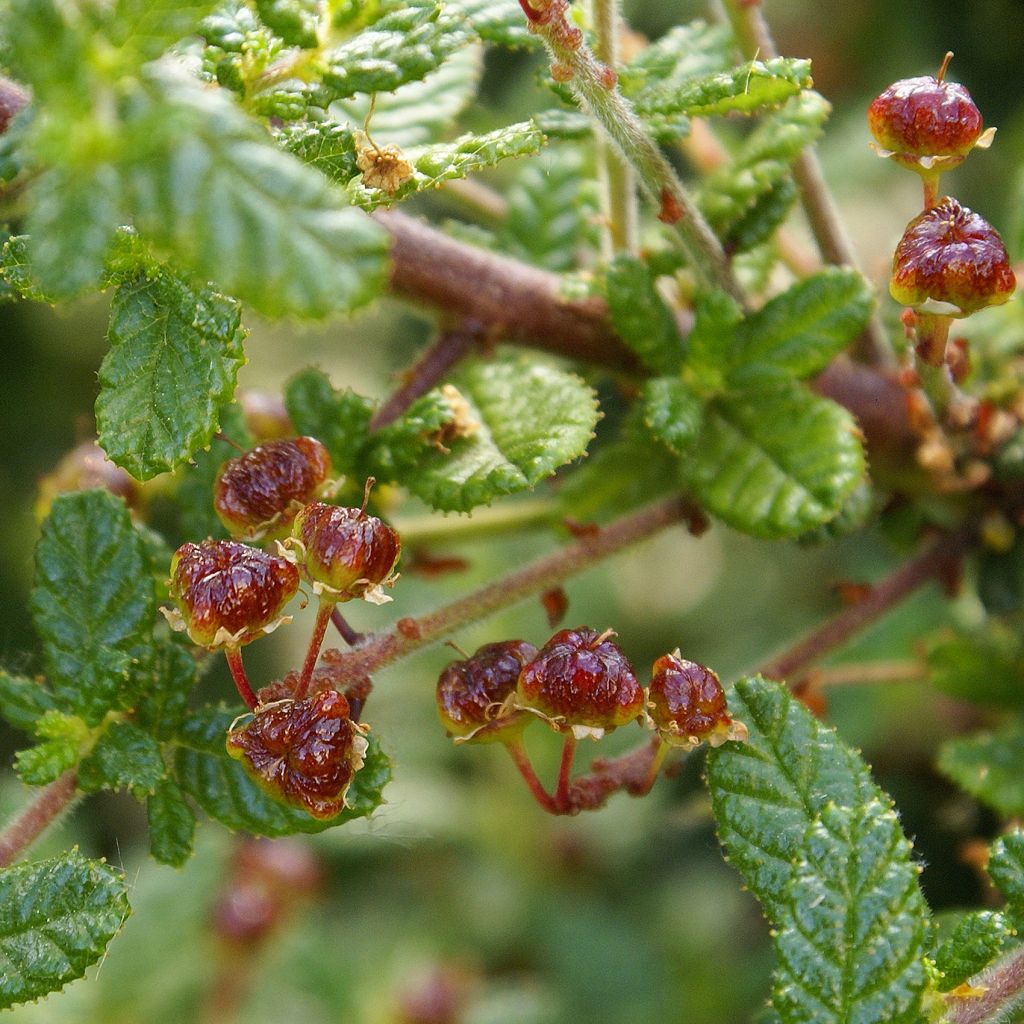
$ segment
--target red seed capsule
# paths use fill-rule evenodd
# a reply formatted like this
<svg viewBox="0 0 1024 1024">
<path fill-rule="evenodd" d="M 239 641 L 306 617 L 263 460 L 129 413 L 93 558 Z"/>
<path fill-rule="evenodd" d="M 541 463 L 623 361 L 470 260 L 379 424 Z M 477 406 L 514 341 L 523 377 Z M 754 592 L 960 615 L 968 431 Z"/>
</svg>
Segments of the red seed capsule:
<svg viewBox="0 0 1024 1024">
<path fill-rule="evenodd" d="M 957 83 L 941 81 L 931 75 L 897 81 L 888 87 L 869 105 L 868 118 L 870 130 L 880 146 L 896 153 L 916 156 L 963 156 L 976 144 L 982 132 L 982 116 L 966 88 Z"/>
<path fill-rule="evenodd" d="M 889 292 L 897 302 L 907 306 L 920 307 L 930 300 L 957 307 L 964 316 L 986 306 L 1006 303 L 1016 287 L 1016 280 L 1000 236 L 984 219 L 951 197 L 947 197 L 911 221 L 895 251 Z"/>
<path fill-rule="evenodd" d="M 219 518 L 233 536 L 253 539 L 285 537 L 297 512 L 320 493 L 331 472 L 331 460 L 325 447 L 311 436 L 269 441 L 238 457 L 228 460 L 221 469 L 214 488 L 214 506 Z"/>
<path fill-rule="evenodd" d="M 298 702 L 289 702 L 260 711 L 244 727 L 230 731 L 225 744 L 229 755 L 239 760 L 249 775 L 271 796 L 304 809 L 313 817 L 324 820 L 335 817 L 346 807 L 345 797 L 355 774 L 363 765 L 367 746 L 364 727 L 351 722 L 348 702 L 342 694 L 329 689 Z"/>
<path fill-rule="evenodd" d="M 725 695 L 718 677 L 713 671 L 698 663 L 682 659 L 678 651 L 660 658 L 653 664 L 648 705 L 651 719 L 664 742 L 679 746 L 694 746 L 704 739 L 716 747 L 728 739 L 742 739 L 746 737 L 746 728 L 733 721 L 728 714 Z"/>
<path fill-rule="evenodd" d="M 465 741 L 486 742 L 502 738 L 502 730 L 514 720 L 522 720 L 512 709 L 503 706 L 515 689 L 521 670 L 538 653 L 533 645 L 519 639 L 483 645 L 469 658 L 452 662 L 442 672 L 437 683 L 436 698 L 439 717 L 448 733 Z"/>
<path fill-rule="evenodd" d="M 392 573 L 401 551 L 400 536 L 383 522 L 359 509 L 339 507 L 322 503 L 313 503 L 306 506 L 294 520 L 292 536 L 301 543 L 300 564 L 318 592 L 334 595 L 340 602 L 359 597 L 378 603 L 388 600 L 380 589 L 393 583 Z"/>
<path fill-rule="evenodd" d="M 600 634 L 586 626 L 557 632 L 521 673 L 517 689 L 518 704 L 543 716 L 559 731 L 572 731 L 577 737 L 588 736 L 596 738 L 639 717 L 642 713 L 644 698 L 632 667 L 622 650 L 609 639 L 610 631 Z"/>
<path fill-rule="evenodd" d="M 178 609 L 164 611 L 173 628 L 186 631 L 195 644 L 211 649 L 243 645 L 274 629 L 287 619 L 281 617 L 281 611 L 298 589 L 299 575 L 294 565 L 286 560 L 233 541 L 208 540 L 199 544 L 187 543 L 178 549 L 171 561 L 170 595 Z"/>
</svg>

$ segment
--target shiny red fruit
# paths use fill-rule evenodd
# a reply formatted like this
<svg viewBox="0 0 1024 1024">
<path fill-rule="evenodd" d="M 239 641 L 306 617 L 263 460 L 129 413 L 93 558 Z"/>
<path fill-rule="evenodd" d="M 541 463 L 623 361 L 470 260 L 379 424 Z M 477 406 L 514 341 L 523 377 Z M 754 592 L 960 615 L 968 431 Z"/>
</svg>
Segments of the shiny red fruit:
<svg viewBox="0 0 1024 1024">
<path fill-rule="evenodd" d="M 346 807 L 345 796 L 355 774 L 363 764 L 366 746 L 362 728 L 351 721 L 347 699 L 337 691 L 327 690 L 300 701 L 289 702 L 260 711 L 244 727 L 228 732 L 226 743 L 228 753 L 240 761 L 247 772 L 262 788 L 277 799 L 302 808 L 317 819 L 330 819 Z"/>
<path fill-rule="evenodd" d="M 289 532 L 293 519 L 300 509 L 320 493 L 331 472 L 331 460 L 325 447 L 311 436 L 269 441 L 238 457 L 228 460 L 221 469 L 214 488 L 214 507 L 221 521 L 233 536 L 253 539 L 283 537 Z"/>
<path fill-rule="evenodd" d="M 706 738 L 712 733 L 727 731 L 732 721 L 728 714 L 725 695 L 718 677 L 713 671 L 698 663 L 682 659 L 677 653 L 660 657 L 654 664 L 649 692 L 649 710 L 656 729 L 668 743 L 689 745 Z"/>
<path fill-rule="evenodd" d="M 520 674 L 517 690 L 520 705 L 539 713 L 560 729 L 571 730 L 578 735 L 599 735 L 638 718 L 642 713 L 644 697 L 631 665 L 620 647 L 609 639 L 610 632 L 600 634 L 586 626 L 557 632 Z"/>
<path fill-rule="evenodd" d="M 534 646 L 520 639 L 483 645 L 469 658 L 452 662 L 442 672 L 437 683 L 436 698 L 439 717 L 448 733 L 457 737 L 472 737 L 478 740 L 499 738 L 499 729 L 488 728 L 499 725 L 499 719 L 511 717 L 499 715 L 503 704 L 514 690 L 522 668 L 538 653 Z"/>
</svg>

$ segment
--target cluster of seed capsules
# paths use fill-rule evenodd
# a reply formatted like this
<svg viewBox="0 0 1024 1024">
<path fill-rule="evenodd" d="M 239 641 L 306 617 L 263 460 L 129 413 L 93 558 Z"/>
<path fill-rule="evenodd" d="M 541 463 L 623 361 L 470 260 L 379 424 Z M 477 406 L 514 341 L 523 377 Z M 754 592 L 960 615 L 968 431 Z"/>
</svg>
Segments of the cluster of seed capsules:
<svg viewBox="0 0 1024 1024">
<path fill-rule="evenodd" d="M 502 743 L 508 750 L 536 799 L 547 811 L 562 814 L 579 810 L 570 773 L 577 740 L 584 738 L 597 739 L 623 725 L 637 720 L 655 731 L 659 742 L 645 781 L 631 790 L 638 794 L 651 788 L 666 752 L 672 747 L 691 749 L 705 741 L 714 746 L 746 738 L 746 728 L 729 716 L 723 689 L 716 674 L 705 666 L 683 659 L 678 650 L 655 661 L 649 686 L 642 688 L 629 661 L 611 633 L 581 627 L 558 631 L 540 650 L 520 639 L 484 645 L 469 657 L 449 663 L 438 679 L 436 698 L 440 719 L 455 742 Z M 564 736 L 564 751 L 555 794 L 548 793 L 536 777 L 521 741 L 524 729 L 538 719 Z"/>
<path fill-rule="evenodd" d="M 169 593 L 176 607 L 162 610 L 173 628 L 187 632 L 194 643 L 209 650 L 223 650 L 237 687 L 253 715 L 243 726 L 228 731 L 227 750 L 268 793 L 325 820 L 344 809 L 349 785 L 365 759 L 367 727 L 358 721 L 359 704 L 332 686 L 329 676 L 314 673 L 327 626 L 337 615 L 337 605 L 357 598 L 379 603 L 395 580 L 394 569 L 401 551 L 398 533 L 363 508 L 347 508 L 318 501 L 330 488 L 331 461 L 324 445 L 311 437 L 270 441 L 224 464 L 215 485 L 215 511 L 235 540 L 210 540 L 182 545 L 171 559 Z M 256 694 L 242 664 L 241 648 L 290 620 L 283 612 L 304 581 L 319 599 L 317 618 L 302 668 Z M 254 541 L 276 542 L 276 554 L 252 546 Z"/>
</svg>

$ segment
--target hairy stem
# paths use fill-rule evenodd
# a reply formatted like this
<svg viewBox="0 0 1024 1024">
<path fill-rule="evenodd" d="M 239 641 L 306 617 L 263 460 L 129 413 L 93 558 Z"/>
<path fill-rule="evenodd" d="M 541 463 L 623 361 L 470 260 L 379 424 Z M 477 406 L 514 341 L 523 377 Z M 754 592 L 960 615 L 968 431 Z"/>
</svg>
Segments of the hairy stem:
<svg viewBox="0 0 1024 1024">
<path fill-rule="evenodd" d="M 831 264 L 859 269 L 857 259 L 833 198 L 827 185 L 814 146 L 801 151 L 794 163 L 793 170 L 805 212 L 813 234 L 824 259 Z M 724 5 L 738 43 L 746 59 L 769 60 L 780 55 L 758 0 L 724 0 Z M 878 313 L 873 313 L 865 330 L 856 344 L 854 354 L 862 361 L 882 367 L 891 366 L 894 361 L 891 345 Z"/>
<path fill-rule="evenodd" d="M 1024 993 L 1024 949 L 1018 949 L 1003 959 L 993 967 L 970 979 L 971 985 L 986 988 L 982 994 L 957 996 L 951 993 L 945 995 L 947 1010 L 943 1020 L 948 1024 L 986 1024 L 990 1022 L 1010 1020 L 1006 1013 L 1018 1005 Z"/>
<path fill-rule="evenodd" d="M 10 822 L 0 835 L 0 868 L 8 867 L 66 810 L 75 798 L 77 787 L 77 773 L 75 769 L 69 769 L 48 785 L 39 790 L 32 802 L 15 818 Z"/>
</svg>

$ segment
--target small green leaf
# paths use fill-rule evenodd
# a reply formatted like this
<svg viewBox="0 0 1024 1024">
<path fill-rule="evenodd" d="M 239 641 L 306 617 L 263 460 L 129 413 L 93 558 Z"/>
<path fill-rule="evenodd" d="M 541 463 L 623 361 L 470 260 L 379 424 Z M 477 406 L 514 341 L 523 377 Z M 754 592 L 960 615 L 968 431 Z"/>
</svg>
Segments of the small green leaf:
<svg viewBox="0 0 1024 1024">
<path fill-rule="evenodd" d="M 129 721 L 113 722 L 102 735 L 89 755 L 80 764 L 78 778 L 80 787 L 88 793 L 102 789 L 116 790 L 129 789 L 137 796 L 153 794 L 157 783 L 167 774 L 159 744 L 151 735 Z"/>
<path fill-rule="evenodd" d="M 800 281 L 748 317 L 738 326 L 731 355 L 730 381 L 738 387 L 750 382 L 767 368 L 781 375 L 805 378 L 819 371 L 863 329 L 870 315 L 873 303 L 871 291 L 862 275 L 847 268 L 828 268 Z"/>
<path fill-rule="evenodd" d="M 625 95 L 635 98 L 660 90 L 669 92 L 679 88 L 685 83 L 729 70 L 733 38 L 727 27 L 696 20 L 688 24 L 675 26 L 641 51 L 619 70 L 619 85 Z"/>
<path fill-rule="evenodd" d="M 390 761 L 381 749 L 375 734 L 368 736 L 369 746 L 364 765 L 355 776 L 347 796 L 348 806 L 340 815 L 327 821 L 317 820 L 302 810 L 276 801 L 257 786 L 247 775 L 239 762 L 228 755 L 225 746 L 225 735 L 236 715 L 233 711 L 208 709 L 189 720 L 179 737 L 180 746 L 175 759 L 178 781 L 184 790 L 210 816 L 234 831 L 243 830 L 255 834 L 273 837 L 301 832 L 316 833 L 360 817 L 368 817 L 383 801 L 381 791 L 390 779 Z"/>
<path fill-rule="evenodd" d="M 178 466 L 209 442 L 219 426 L 218 411 L 232 397 L 238 371 L 245 361 L 242 343 L 245 335 L 237 302 L 210 290 L 194 290 L 182 279 L 165 272 L 155 279 L 142 274 L 119 286 L 113 298 L 109 336 L 111 347 L 99 370 L 100 390 L 96 405 L 98 439 L 109 458 L 143 481 Z"/>
<path fill-rule="evenodd" d="M 1024 831 L 1017 829 L 998 838 L 991 848 L 987 869 L 989 875 L 1005 897 L 1015 924 L 1024 926 Z"/>
<path fill-rule="evenodd" d="M 729 354 L 732 348 L 737 328 L 743 317 L 743 313 L 735 299 L 723 291 L 716 290 L 701 295 L 696 305 L 694 326 L 687 340 L 685 378 L 695 391 L 707 398 L 720 392 L 725 388 L 725 377 L 729 364 Z"/>
<path fill-rule="evenodd" d="M 501 496 L 528 489 L 585 451 L 598 418 L 595 395 L 578 377 L 541 365 L 515 361 L 502 363 L 477 363 L 460 376 L 459 389 L 468 406 L 451 440 L 443 440 L 444 451 L 426 437 L 415 469 L 403 475 L 402 483 L 433 507 L 447 511 L 467 511 Z"/>
<path fill-rule="evenodd" d="M 43 290 L 34 273 L 29 253 L 29 239 L 27 235 L 16 235 L 7 239 L 0 255 L 0 278 L 22 298 L 26 300 L 54 304 L 57 300 L 56 296 Z"/>
<path fill-rule="evenodd" d="M 16 771 L 24 782 L 31 785 L 45 785 L 53 781 L 64 772 L 78 763 L 83 747 L 89 742 L 91 730 L 79 716 L 61 714 L 58 710 L 48 710 L 37 720 L 33 731 L 43 742 L 17 753 L 15 760 Z"/>
<path fill-rule="evenodd" d="M 796 381 L 782 381 L 764 390 L 737 392 L 715 399 L 706 407 L 703 429 L 683 462 L 684 476 L 706 508 L 737 529 L 761 537 L 796 536 L 834 517 L 865 475 L 864 454 L 851 416 L 835 403 L 815 396 Z"/>
<path fill-rule="evenodd" d="M 158 782 L 153 793 L 147 801 L 150 847 L 153 858 L 160 863 L 180 868 L 187 862 L 192 853 L 196 820 L 195 815 L 180 786 L 170 778 Z"/>
<path fill-rule="evenodd" d="M 947 741 L 941 749 L 938 762 L 939 769 L 970 794 L 1008 817 L 1024 816 L 1024 726 L 1014 721 L 995 733 L 983 733 Z"/>
<path fill-rule="evenodd" d="M 684 345 L 673 313 L 657 291 L 653 274 L 641 260 L 628 256 L 618 256 L 609 267 L 606 276 L 606 287 L 609 312 L 617 333 L 641 359 L 646 366 L 656 374 L 672 374 L 678 372 L 683 362 Z"/>
<path fill-rule="evenodd" d="M 257 11 L 263 23 L 275 32 L 287 45 L 314 49 L 318 44 L 318 25 L 320 20 L 321 4 L 318 0 L 256 0 Z"/>
<path fill-rule="evenodd" d="M 786 895 L 787 905 L 775 937 L 778 961 L 772 1000 L 784 1024 L 849 1024 L 854 1021 L 917 1024 L 922 1021 L 921 999 L 926 979 L 923 957 L 928 920 L 927 909 L 918 885 L 918 867 L 911 861 L 911 849 L 889 804 L 873 800 L 853 808 L 828 804 L 806 832 Z"/>
<path fill-rule="evenodd" d="M 635 97 L 634 102 L 640 115 L 684 113 L 689 116 L 705 116 L 732 113 L 751 113 L 761 108 L 777 106 L 812 85 L 809 60 L 779 57 L 764 61 L 756 60 L 724 72 L 653 86 Z"/>
<path fill-rule="evenodd" d="M 291 421 L 300 434 L 316 437 L 326 446 L 331 456 L 334 473 L 360 476 L 361 468 L 361 454 L 369 435 L 369 423 L 373 413 L 373 402 L 348 389 L 343 392 L 336 391 L 325 373 L 315 369 L 306 369 L 290 379 L 285 388 L 285 403 Z"/>
<path fill-rule="evenodd" d="M 989 965 L 1000 953 L 1007 940 L 1014 932 L 1003 914 L 991 911 L 976 911 L 964 915 L 933 955 L 935 966 L 942 976 L 938 989 L 942 992 L 949 992 Z"/>
<path fill-rule="evenodd" d="M 38 719 L 48 711 L 55 709 L 55 700 L 53 696 L 41 681 L 12 675 L 0 670 L 0 714 L 9 724 L 26 733 L 33 733 Z"/>
<path fill-rule="evenodd" d="M 770 239 L 773 233 L 786 219 L 797 198 L 798 191 L 794 182 L 786 176 L 773 185 L 770 190 L 758 196 L 748 208 L 722 232 L 723 245 L 732 254 L 746 253 Z"/>
<path fill-rule="evenodd" d="M 122 501 L 101 490 L 58 496 L 44 525 L 36 551 L 36 575 L 31 601 L 33 620 L 42 639 L 46 674 L 59 707 L 80 715 L 89 725 L 97 725 L 110 710 L 131 708 L 140 679 L 147 667 L 155 609 L 154 589 L 143 542 L 132 526 L 128 511 Z"/>
<path fill-rule="evenodd" d="M 0 1008 L 6 1008 L 62 989 L 67 983 L 83 976 L 86 968 L 97 961 L 130 912 L 124 875 L 100 861 L 85 859 L 76 848 L 58 857 L 16 866 L 0 871 L 0 949 L 5 967 L 0 977 Z"/>
<path fill-rule="evenodd" d="M 641 397 L 646 424 L 653 434 L 677 454 L 685 453 L 699 434 L 703 419 L 703 404 L 681 379 L 669 377 L 659 377 L 645 382 Z"/>
</svg>

